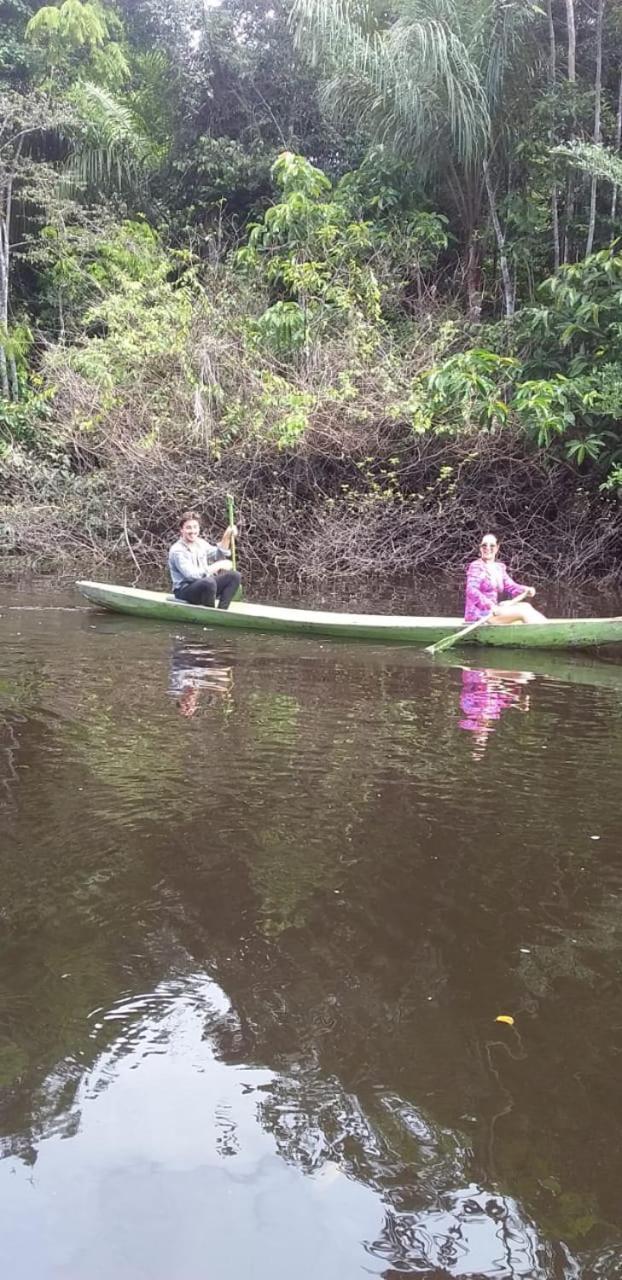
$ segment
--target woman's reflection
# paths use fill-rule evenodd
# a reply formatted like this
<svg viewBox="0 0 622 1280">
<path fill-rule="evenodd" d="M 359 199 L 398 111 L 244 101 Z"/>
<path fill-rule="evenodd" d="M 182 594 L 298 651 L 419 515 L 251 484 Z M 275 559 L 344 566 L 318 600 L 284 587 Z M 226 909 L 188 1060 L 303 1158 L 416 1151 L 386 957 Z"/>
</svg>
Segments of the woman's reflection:
<svg viewBox="0 0 622 1280">
<path fill-rule="evenodd" d="M 534 678 L 534 674 L 528 671 L 512 671 L 478 668 L 463 668 L 460 702 L 461 717 L 458 725 L 462 730 L 472 733 L 474 746 L 473 753 L 476 758 L 483 755 L 490 735 L 494 732 L 504 712 L 511 708 L 527 714 L 530 708 L 529 693 L 525 686 Z"/>
<path fill-rule="evenodd" d="M 168 692 L 175 698 L 177 707 L 182 716 L 190 718 L 196 713 L 200 700 L 207 706 L 230 699 L 233 683 L 233 673 L 231 665 L 223 663 L 223 655 L 196 644 L 178 640 L 174 645 L 172 652 Z"/>
</svg>

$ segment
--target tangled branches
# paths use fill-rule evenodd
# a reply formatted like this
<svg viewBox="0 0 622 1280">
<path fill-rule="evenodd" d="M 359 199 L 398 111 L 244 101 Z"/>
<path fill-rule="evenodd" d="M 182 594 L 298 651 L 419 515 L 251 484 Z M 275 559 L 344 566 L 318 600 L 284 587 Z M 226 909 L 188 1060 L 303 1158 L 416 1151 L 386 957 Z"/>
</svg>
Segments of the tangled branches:
<svg viewBox="0 0 622 1280">
<path fill-rule="evenodd" d="M 401 577 L 462 569 L 486 528 L 495 531 L 504 544 L 504 556 L 524 574 L 551 580 L 619 582 L 622 541 L 622 509 L 579 486 L 571 469 L 529 449 L 517 434 L 479 432 L 446 439 L 437 436 L 415 437 L 405 425 L 376 420 L 354 441 L 347 429 L 340 434 L 335 424 L 320 420 L 306 435 L 302 445 L 285 451 L 266 441 L 250 439 L 215 454 L 201 443 L 178 439 L 144 449 L 129 430 L 117 430 L 113 439 L 99 438 L 96 453 L 75 455 L 73 475 L 42 464 L 11 473 L 12 500 L 0 513 L 7 550 L 47 564 L 65 564 L 90 557 L 100 565 L 126 561 L 132 573 L 150 580 L 162 575 L 166 546 L 175 535 L 178 513 L 189 506 L 199 507 L 208 529 L 218 531 L 224 523 L 227 493 L 233 494 L 241 530 L 241 549 L 246 578 L 260 580 L 268 574 L 274 584 L 316 585 L 327 578 L 344 583 L 388 573 Z"/>
<path fill-rule="evenodd" d="M 52 351 L 45 373 L 55 388 L 53 441 L 27 453 L 14 446 L 0 457 L 0 552 L 43 566 L 71 566 L 86 559 L 144 581 L 162 581 L 166 547 L 175 536 L 179 513 L 190 506 L 200 510 L 207 529 L 218 532 L 225 520 L 227 494 L 233 495 L 241 531 L 240 548 L 246 580 L 314 587 L 328 578 L 342 585 L 381 574 L 399 577 L 461 571 L 486 528 L 500 536 L 505 557 L 523 575 L 547 580 L 619 582 L 621 578 L 622 510 L 616 498 L 599 493 L 597 477 L 581 482 L 576 467 L 542 449 L 516 423 L 483 427 L 440 421 L 426 430 L 414 430 L 409 398 L 416 375 L 430 357 L 430 335 L 419 325 L 419 339 L 397 348 L 385 329 L 351 328 L 337 340 L 325 341 L 287 369 L 259 353 L 247 336 L 252 301 L 216 283 L 208 304 L 180 304 L 175 342 L 169 341 L 152 308 L 128 295 L 137 331 L 129 341 L 127 316 L 103 338 L 86 338 L 80 347 Z M 165 291 L 166 315 L 179 304 Z"/>
</svg>

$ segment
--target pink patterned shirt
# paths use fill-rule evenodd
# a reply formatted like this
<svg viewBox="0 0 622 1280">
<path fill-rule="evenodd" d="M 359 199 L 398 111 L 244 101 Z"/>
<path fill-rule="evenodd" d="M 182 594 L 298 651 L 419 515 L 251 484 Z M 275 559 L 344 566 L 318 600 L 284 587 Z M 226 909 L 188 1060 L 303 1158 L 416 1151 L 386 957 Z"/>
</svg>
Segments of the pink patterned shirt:
<svg viewBox="0 0 622 1280">
<path fill-rule="evenodd" d="M 500 594 L 513 598 L 525 590 L 524 586 L 518 584 L 509 576 L 505 564 L 501 562 L 488 563 L 479 558 L 470 563 L 467 571 L 465 613 L 465 622 L 474 622 L 488 615 L 498 603 Z"/>
</svg>

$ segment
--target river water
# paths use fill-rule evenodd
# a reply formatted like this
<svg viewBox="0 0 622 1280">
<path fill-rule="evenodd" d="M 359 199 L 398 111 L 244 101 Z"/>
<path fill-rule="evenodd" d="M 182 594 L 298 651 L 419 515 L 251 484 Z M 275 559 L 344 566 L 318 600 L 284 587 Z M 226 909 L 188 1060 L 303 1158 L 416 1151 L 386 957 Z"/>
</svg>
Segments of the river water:
<svg viewBox="0 0 622 1280">
<path fill-rule="evenodd" d="M 2 588 L 0 605 L 0 1259 L 9 1280 L 351 1280 L 360 1277 L 582 1278 L 622 1276 L 622 820 L 622 663 L 613 659 L 455 653 L 435 661 L 406 648 L 227 633 L 114 618 L 84 608 L 71 590 Z"/>
</svg>

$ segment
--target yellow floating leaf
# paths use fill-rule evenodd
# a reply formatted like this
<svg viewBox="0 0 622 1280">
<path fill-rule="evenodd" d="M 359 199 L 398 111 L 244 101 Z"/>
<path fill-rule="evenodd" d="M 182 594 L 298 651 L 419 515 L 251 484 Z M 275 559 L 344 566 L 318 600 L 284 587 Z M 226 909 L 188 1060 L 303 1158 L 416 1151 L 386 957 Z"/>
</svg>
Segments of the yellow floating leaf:
<svg viewBox="0 0 622 1280">
<path fill-rule="evenodd" d="M 498 1015 L 495 1019 L 496 1022 L 506 1024 L 510 1026 L 514 1026 L 514 1020 L 512 1016 L 508 1015 Z"/>
</svg>

